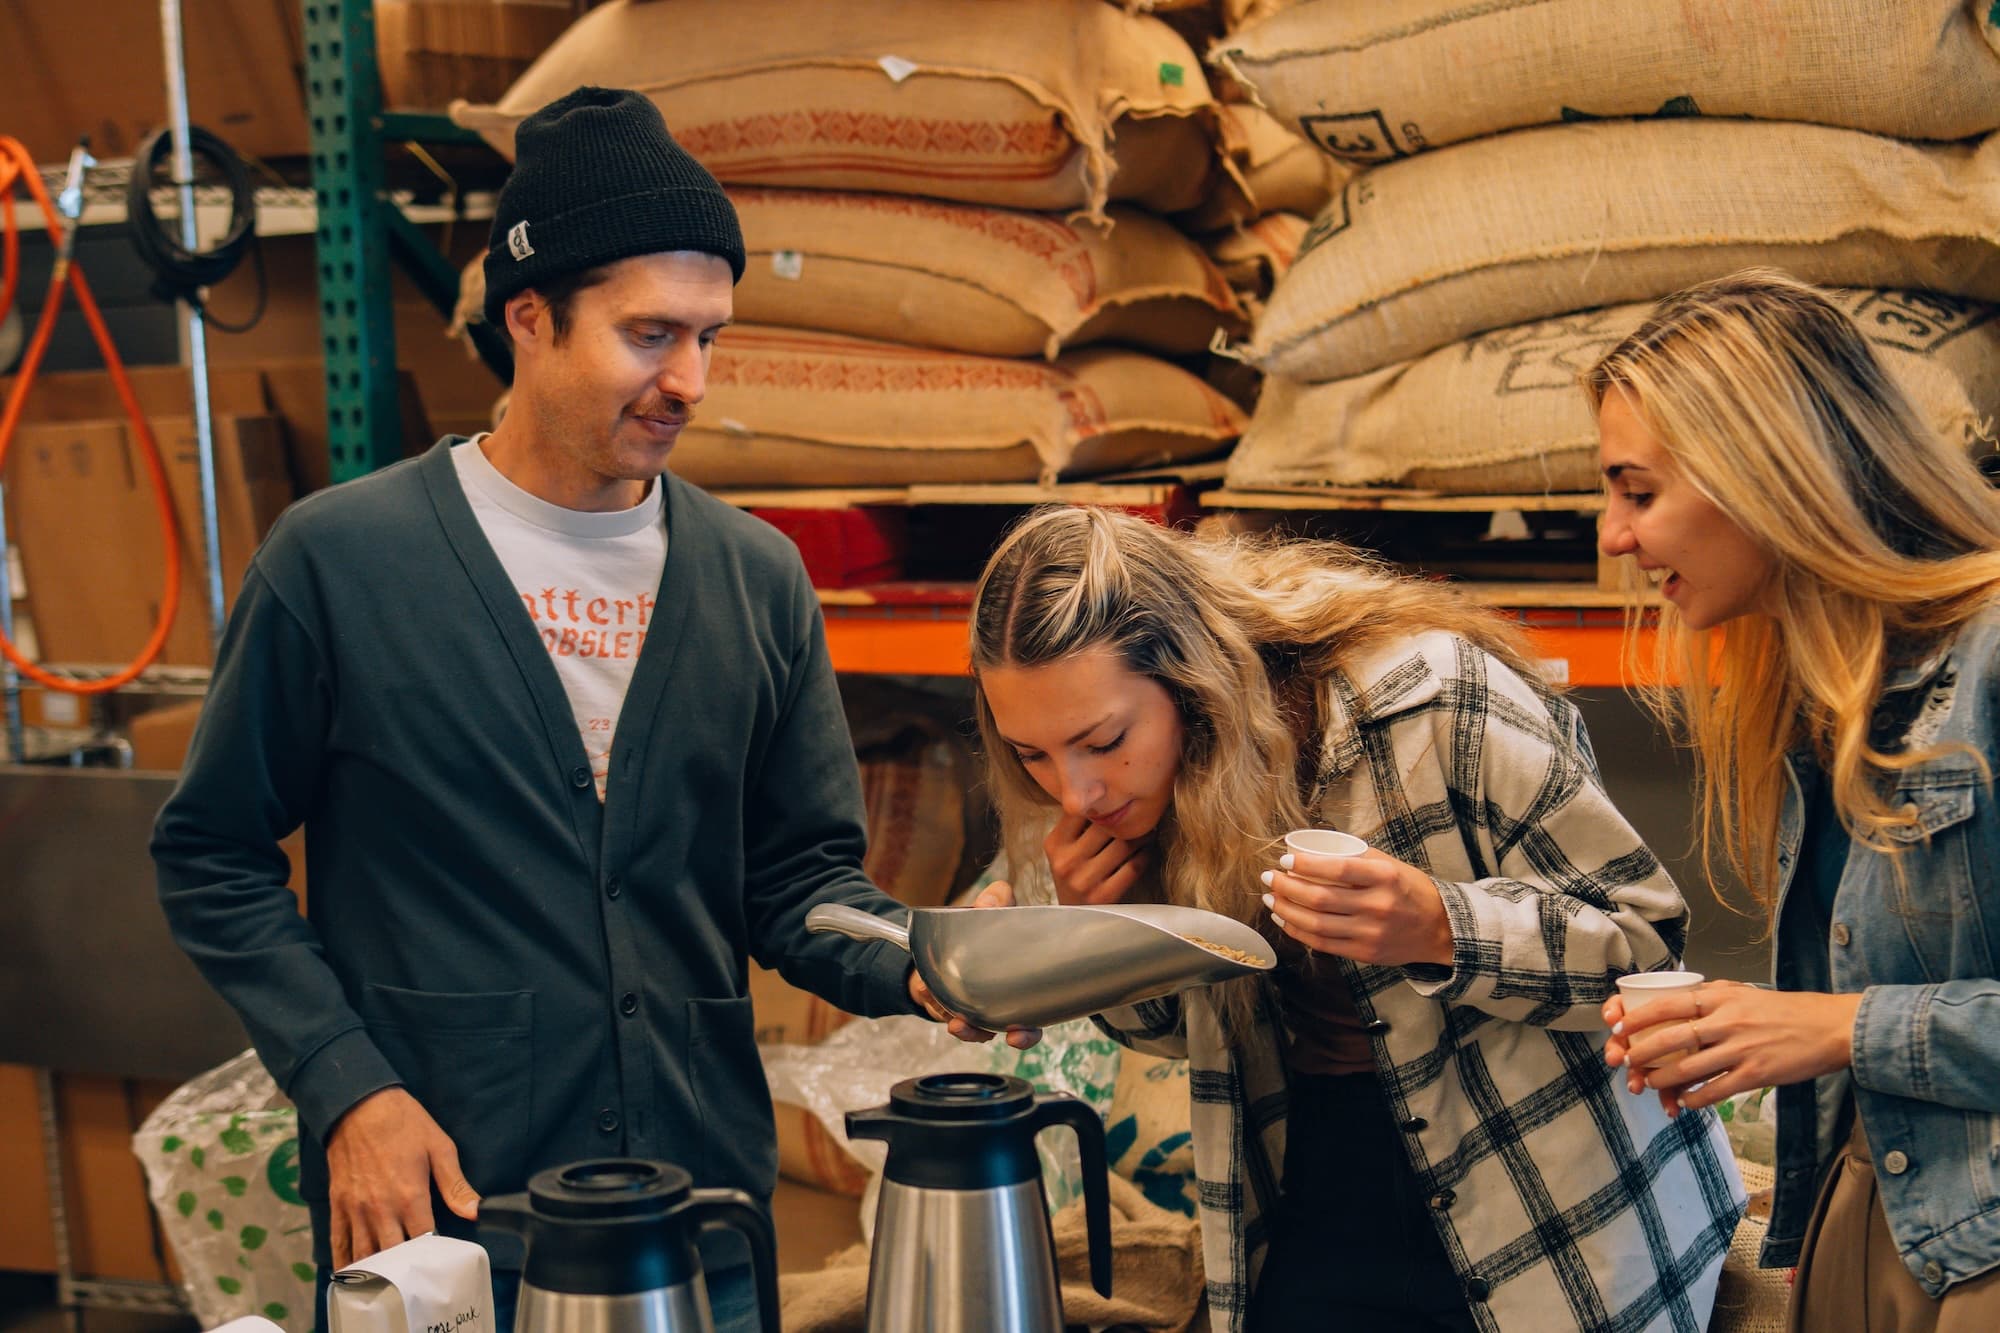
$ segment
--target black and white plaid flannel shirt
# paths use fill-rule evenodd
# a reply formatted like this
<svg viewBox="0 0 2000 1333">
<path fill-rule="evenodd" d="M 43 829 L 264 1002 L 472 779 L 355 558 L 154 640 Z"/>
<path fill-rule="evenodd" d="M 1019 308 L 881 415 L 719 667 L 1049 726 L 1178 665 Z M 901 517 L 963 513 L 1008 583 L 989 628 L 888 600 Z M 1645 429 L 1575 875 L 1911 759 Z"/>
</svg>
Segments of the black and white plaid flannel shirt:
<svg viewBox="0 0 2000 1333">
<path fill-rule="evenodd" d="M 1548 704 L 1502 662 L 1442 631 L 1400 640 L 1333 675 L 1321 697 L 1327 726 L 1318 811 L 1323 821 L 1431 874 L 1446 905 L 1456 945 L 1452 967 L 1340 965 L 1370 1032 L 1383 1084 L 1479 1328 L 1507 1333 L 1700 1333 L 1707 1324 L 1723 1259 L 1746 1200 L 1721 1124 L 1710 1111 L 1667 1118 L 1653 1094 L 1633 1097 L 1603 1061 L 1601 1008 L 1621 974 L 1674 966 L 1684 941 L 1688 908 L 1668 874 L 1606 796 L 1578 713 L 1567 700 Z M 1228 1044 L 1202 992 L 1105 1013 L 1099 1022 L 1128 1046 L 1189 1059 L 1194 1145 L 1208 1290 L 1215 1333 L 1241 1333 L 1279 1190 L 1286 1134 L 1314 1128 L 1288 1124 L 1281 1016 L 1272 1000 L 1247 1039 Z M 1333 1199 L 1328 1207 L 1366 1207 L 1364 1200 Z M 1243 867 L 1247 893 L 1260 867 Z"/>
</svg>

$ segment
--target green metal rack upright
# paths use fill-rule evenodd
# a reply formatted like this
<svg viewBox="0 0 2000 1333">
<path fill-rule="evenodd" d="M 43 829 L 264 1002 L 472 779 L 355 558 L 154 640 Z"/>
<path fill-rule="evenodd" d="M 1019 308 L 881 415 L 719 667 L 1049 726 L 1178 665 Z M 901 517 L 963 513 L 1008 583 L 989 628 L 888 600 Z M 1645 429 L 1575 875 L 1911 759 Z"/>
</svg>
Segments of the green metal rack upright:
<svg viewBox="0 0 2000 1333">
<path fill-rule="evenodd" d="M 336 483 L 361 476 L 402 456 L 395 338 L 390 283 L 392 262 L 400 263 L 433 304 L 448 316 L 457 297 L 458 275 L 424 233 L 411 223 L 384 190 L 384 146 L 395 141 L 478 142 L 477 136 L 452 124 L 443 114 L 386 113 L 382 109 L 372 0 L 303 0 L 306 98 L 317 209 L 317 265 L 322 350 L 325 358 L 331 479 Z M 480 326 L 473 331 L 480 355 L 504 382 L 509 378 L 508 353 L 497 336 Z"/>
</svg>

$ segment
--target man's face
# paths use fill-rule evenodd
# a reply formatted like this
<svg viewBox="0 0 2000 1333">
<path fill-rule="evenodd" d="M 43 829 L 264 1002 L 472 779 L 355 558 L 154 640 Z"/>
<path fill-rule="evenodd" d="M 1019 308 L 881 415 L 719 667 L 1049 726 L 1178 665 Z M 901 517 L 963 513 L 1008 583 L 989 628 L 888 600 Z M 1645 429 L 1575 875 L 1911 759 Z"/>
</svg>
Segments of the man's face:
<svg viewBox="0 0 2000 1333">
<path fill-rule="evenodd" d="M 528 408 L 544 448 L 558 452 L 563 470 L 603 482 L 648 480 L 663 472 L 670 449 L 704 395 L 713 339 L 732 317 L 733 279 L 729 262 L 714 254 L 683 251 L 636 256 L 608 265 L 603 281 L 579 290 L 571 301 L 567 334 L 557 341 L 544 303 L 510 308 L 510 327 L 517 344 L 517 380 L 509 411 Z"/>
</svg>

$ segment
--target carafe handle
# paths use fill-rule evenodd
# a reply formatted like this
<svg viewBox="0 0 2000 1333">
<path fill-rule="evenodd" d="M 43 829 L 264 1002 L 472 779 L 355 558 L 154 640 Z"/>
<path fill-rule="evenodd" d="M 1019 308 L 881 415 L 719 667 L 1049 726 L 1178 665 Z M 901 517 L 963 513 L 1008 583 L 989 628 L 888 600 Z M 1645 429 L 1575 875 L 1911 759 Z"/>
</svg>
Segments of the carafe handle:
<svg viewBox="0 0 2000 1333">
<path fill-rule="evenodd" d="M 760 1315 L 764 1333 L 781 1333 L 774 1232 L 768 1213 L 757 1206 L 749 1194 L 737 1189 L 696 1189 L 689 1194 L 688 1215 L 701 1232 L 732 1230 L 741 1234 L 750 1242 Z"/>
<path fill-rule="evenodd" d="M 1066 1125 L 1074 1131 L 1080 1152 L 1092 1286 L 1108 1300 L 1112 1290 L 1112 1246 L 1107 1158 L 1102 1117 L 1086 1102 L 1066 1095 L 1038 1098 L 1034 1121 L 1035 1131 L 1058 1125 Z"/>
<path fill-rule="evenodd" d="M 487 1197 L 480 1200 L 475 1223 L 481 1227 L 491 1227 L 511 1233 L 527 1241 L 530 1237 L 536 1216 L 527 1193 L 517 1193 L 508 1195 Z"/>
</svg>

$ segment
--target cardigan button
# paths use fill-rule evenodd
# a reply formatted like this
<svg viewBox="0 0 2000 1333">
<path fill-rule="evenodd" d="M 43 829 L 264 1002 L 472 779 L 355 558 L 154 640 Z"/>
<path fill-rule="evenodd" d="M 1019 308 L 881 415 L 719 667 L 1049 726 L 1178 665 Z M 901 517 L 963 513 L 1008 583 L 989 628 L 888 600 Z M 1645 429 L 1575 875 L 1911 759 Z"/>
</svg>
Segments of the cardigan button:
<svg viewBox="0 0 2000 1333">
<path fill-rule="evenodd" d="M 597 1127 L 601 1132 L 608 1134 L 616 1132 L 619 1127 L 620 1119 L 616 1112 L 609 1108 L 605 1108 L 599 1111 L 596 1122 Z"/>
<path fill-rule="evenodd" d="M 1832 941 L 1837 947 L 1846 948 L 1851 942 L 1851 930 L 1845 922 L 1837 922 L 1831 927 L 1830 936 Z"/>
<path fill-rule="evenodd" d="M 1368 1022 L 1363 1029 L 1366 1034 L 1373 1036 L 1380 1036 L 1387 1033 L 1390 1029 L 1390 1025 L 1385 1019 L 1377 1018 Z"/>
<path fill-rule="evenodd" d="M 1404 1133 L 1412 1135 L 1419 1134 L 1428 1127 L 1428 1121 L 1422 1117 L 1411 1117 L 1403 1122 L 1400 1128 Z"/>
<path fill-rule="evenodd" d="M 579 789 L 584 789 L 591 785 L 591 772 L 587 766 L 578 766 L 570 773 L 570 780 L 573 786 Z"/>
<path fill-rule="evenodd" d="M 1472 1276 L 1465 1282 L 1465 1293 L 1469 1300 L 1475 1302 L 1483 1302 L 1487 1300 L 1490 1294 L 1491 1287 L 1487 1281 L 1479 1276 Z"/>
<path fill-rule="evenodd" d="M 1911 1164 L 1906 1154 L 1900 1150 L 1892 1150 L 1886 1154 L 1882 1160 L 1882 1167 L 1889 1175 L 1900 1175 L 1907 1172 Z"/>
<path fill-rule="evenodd" d="M 1436 1210 L 1441 1212 L 1449 1210 L 1457 1200 L 1454 1190 L 1447 1188 L 1439 1191 L 1431 1197 L 1430 1204 Z"/>
</svg>

